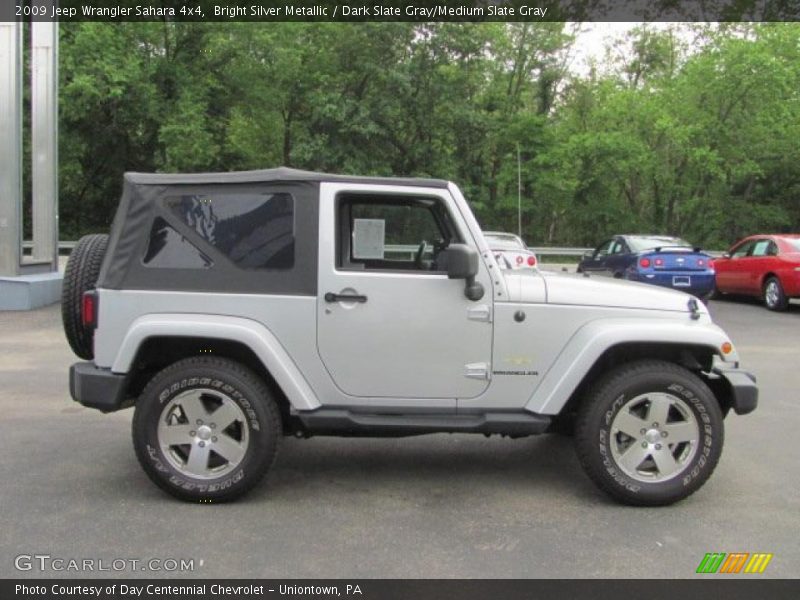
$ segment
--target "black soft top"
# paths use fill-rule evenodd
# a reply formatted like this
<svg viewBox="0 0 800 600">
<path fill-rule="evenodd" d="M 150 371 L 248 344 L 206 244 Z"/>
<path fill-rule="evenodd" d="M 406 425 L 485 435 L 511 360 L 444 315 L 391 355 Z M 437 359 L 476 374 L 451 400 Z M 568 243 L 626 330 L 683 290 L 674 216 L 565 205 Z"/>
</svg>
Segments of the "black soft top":
<svg viewBox="0 0 800 600">
<path fill-rule="evenodd" d="M 323 182 L 446 188 L 448 181 L 433 179 L 370 177 L 327 174 L 281 167 L 272 169 L 235 172 L 178 174 L 125 173 L 123 192 L 111 230 L 107 251 L 96 287 L 116 290 L 131 289 L 316 295 L 317 289 L 317 256 L 319 201 L 319 186 Z M 224 255 L 211 246 L 165 205 L 171 197 L 239 193 L 290 193 L 294 201 L 294 267 L 283 271 L 259 272 L 238 268 Z M 176 268 L 153 268 L 145 266 L 142 261 L 156 219 L 161 219 L 213 261 L 213 266 L 203 270 Z"/>
<path fill-rule="evenodd" d="M 449 185 L 447 181 L 439 179 L 360 176 L 331 174 L 301 170 L 284 167 L 279 168 L 245 171 L 212 173 L 172 174 L 161 174 L 130 172 L 125 174 L 125 181 L 138 185 L 212 184 L 250 183 L 265 182 L 331 182 L 413 186 L 439 188 L 445 188 Z"/>
</svg>

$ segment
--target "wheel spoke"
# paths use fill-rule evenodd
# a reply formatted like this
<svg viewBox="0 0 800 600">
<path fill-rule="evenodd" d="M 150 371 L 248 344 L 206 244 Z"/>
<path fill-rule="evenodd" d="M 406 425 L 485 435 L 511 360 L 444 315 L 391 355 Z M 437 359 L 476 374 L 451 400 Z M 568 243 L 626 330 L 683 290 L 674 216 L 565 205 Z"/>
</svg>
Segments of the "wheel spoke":
<svg viewBox="0 0 800 600">
<path fill-rule="evenodd" d="M 193 431 L 193 426 L 189 424 L 181 424 L 177 425 L 165 426 L 159 429 L 158 435 L 160 441 L 163 445 L 170 446 L 188 444 L 192 442 L 192 437 L 190 437 L 190 432 Z"/>
<path fill-rule="evenodd" d="M 664 446 L 659 450 L 653 451 L 652 456 L 655 462 L 661 477 L 665 477 L 671 475 L 678 469 L 678 465 L 668 447 Z"/>
<path fill-rule="evenodd" d="M 186 465 L 186 469 L 192 473 L 202 475 L 206 473 L 208 469 L 209 450 L 209 446 L 200 447 L 199 444 L 193 444 L 190 451 Z"/>
<path fill-rule="evenodd" d="M 629 436 L 638 440 L 641 436 L 641 430 L 647 428 L 647 422 L 626 410 L 622 410 L 615 416 L 613 423 L 613 428 L 617 429 Z"/>
<path fill-rule="evenodd" d="M 196 424 L 198 420 L 206 422 L 208 418 L 208 414 L 202 401 L 201 400 L 201 394 L 198 392 L 189 392 L 185 397 L 180 398 L 180 405 L 187 418 L 190 425 Z"/>
<path fill-rule="evenodd" d="M 214 452 L 218 454 L 233 464 L 238 463 L 242 458 L 245 452 L 245 447 L 237 441 L 225 434 L 222 434 L 214 444 L 212 448 Z"/>
<path fill-rule="evenodd" d="M 648 420 L 651 424 L 656 422 L 660 426 L 666 423 L 669 412 L 672 402 L 665 394 L 652 394 L 647 397 L 650 402 L 650 404 L 648 411 Z"/>
<path fill-rule="evenodd" d="M 688 442 L 697 440 L 698 436 L 697 430 L 694 424 L 687 422 L 675 422 L 662 425 L 660 429 L 668 434 L 664 441 L 670 444 L 684 442 Z"/>
<path fill-rule="evenodd" d="M 633 445 L 620 457 L 619 462 L 620 466 L 629 471 L 635 471 L 648 456 L 650 452 L 647 448 L 643 448 L 640 444 L 637 443 Z"/>
<path fill-rule="evenodd" d="M 215 423 L 217 430 L 221 432 L 229 426 L 235 421 L 241 419 L 241 412 L 233 401 L 226 401 L 212 413 L 208 417 L 211 422 Z"/>
</svg>

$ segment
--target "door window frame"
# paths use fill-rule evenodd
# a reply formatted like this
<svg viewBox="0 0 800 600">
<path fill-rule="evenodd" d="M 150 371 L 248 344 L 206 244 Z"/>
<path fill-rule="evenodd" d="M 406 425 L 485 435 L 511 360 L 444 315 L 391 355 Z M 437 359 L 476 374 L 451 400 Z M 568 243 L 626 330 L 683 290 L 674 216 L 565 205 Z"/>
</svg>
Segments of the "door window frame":
<svg viewBox="0 0 800 600">
<path fill-rule="evenodd" d="M 344 219 L 346 207 L 358 203 L 358 197 L 362 196 L 370 201 L 361 204 L 395 205 L 397 199 L 431 201 L 435 203 L 426 208 L 431 214 L 441 235 L 445 235 L 444 228 L 451 236 L 448 243 L 463 243 L 467 239 L 444 198 L 436 194 L 370 190 L 345 190 L 337 191 L 334 196 L 335 245 L 334 260 L 334 270 L 338 272 L 380 275 L 385 274 L 412 276 L 439 277 L 446 276 L 446 270 L 430 270 L 411 268 L 384 268 L 369 266 L 361 262 L 353 262 L 351 257 L 353 216 L 351 212 Z M 436 204 L 441 208 L 440 215 L 433 209 Z"/>
</svg>

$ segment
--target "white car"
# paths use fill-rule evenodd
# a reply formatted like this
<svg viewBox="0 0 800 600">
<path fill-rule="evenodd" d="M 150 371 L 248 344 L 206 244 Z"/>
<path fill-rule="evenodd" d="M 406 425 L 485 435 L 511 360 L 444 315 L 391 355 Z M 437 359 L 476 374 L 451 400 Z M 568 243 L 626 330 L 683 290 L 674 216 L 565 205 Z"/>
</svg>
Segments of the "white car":
<svg viewBox="0 0 800 600">
<path fill-rule="evenodd" d="M 538 261 L 534 252 L 530 250 L 522 239 L 518 236 L 510 233 L 502 232 L 484 232 L 484 236 L 490 248 L 493 252 L 501 268 L 513 270 L 522 269 L 538 269 Z"/>
</svg>

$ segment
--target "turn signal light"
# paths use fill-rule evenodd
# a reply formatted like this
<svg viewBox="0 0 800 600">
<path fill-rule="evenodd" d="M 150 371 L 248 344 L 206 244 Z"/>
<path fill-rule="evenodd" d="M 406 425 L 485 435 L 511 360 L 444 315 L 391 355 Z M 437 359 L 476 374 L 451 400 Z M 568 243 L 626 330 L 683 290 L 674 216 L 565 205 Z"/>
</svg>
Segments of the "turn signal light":
<svg viewBox="0 0 800 600">
<path fill-rule="evenodd" d="M 520 265 L 522 264 L 524 260 L 523 256 L 519 255 L 518 254 L 516 258 L 516 262 L 519 266 Z"/>
<path fill-rule="evenodd" d="M 654 262 L 654 263 L 656 267 L 663 266 L 664 263 L 663 259 L 659 258 L 656 258 Z"/>
<path fill-rule="evenodd" d="M 642 258 L 639 262 L 639 265 L 643 268 L 649 268 L 651 264 L 651 263 L 650 259 L 646 258 Z"/>
<path fill-rule="evenodd" d="M 733 351 L 733 347 L 731 343 L 729 342 L 725 342 L 721 345 L 721 349 L 722 353 L 726 355 L 731 353 Z"/>
</svg>

